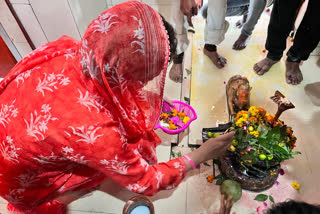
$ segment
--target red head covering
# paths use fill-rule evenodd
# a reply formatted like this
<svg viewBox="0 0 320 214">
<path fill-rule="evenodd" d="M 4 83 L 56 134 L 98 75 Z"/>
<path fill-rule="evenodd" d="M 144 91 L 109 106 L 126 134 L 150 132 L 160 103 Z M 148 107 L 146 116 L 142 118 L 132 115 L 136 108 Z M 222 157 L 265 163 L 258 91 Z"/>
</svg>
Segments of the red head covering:
<svg viewBox="0 0 320 214">
<path fill-rule="evenodd" d="M 80 48 L 81 64 L 85 76 L 92 79 L 95 87 L 97 88 L 102 97 L 111 99 L 118 112 L 119 119 L 124 127 L 125 135 L 129 138 L 135 138 L 145 131 L 149 131 L 153 129 L 158 119 L 162 104 L 163 91 L 165 78 L 169 57 L 169 45 L 168 36 L 161 19 L 160 15 L 149 6 L 135 1 L 131 1 L 114 7 L 103 13 L 90 24 L 82 40 L 82 44 Z"/>
</svg>

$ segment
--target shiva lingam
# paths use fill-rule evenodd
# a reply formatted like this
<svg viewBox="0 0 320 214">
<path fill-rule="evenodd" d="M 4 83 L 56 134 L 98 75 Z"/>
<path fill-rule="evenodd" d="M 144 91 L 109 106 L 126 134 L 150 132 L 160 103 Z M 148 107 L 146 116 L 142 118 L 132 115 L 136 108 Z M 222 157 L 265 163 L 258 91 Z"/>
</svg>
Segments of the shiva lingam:
<svg viewBox="0 0 320 214">
<path fill-rule="evenodd" d="M 278 177 L 281 163 L 270 159 L 266 165 L 266 161 L 260 161 L 245 168 L 242 167 L 241 160 L 241 155 L 237 152 L 228 151 L 217 161 L 213 161 L 219 164 L 218 165 L 222 175 L 225 177 L 239 182 L 242 188 L 248 190 L 258 192 L 265 190 L 273 186 Z M 249 93 L 251 89 L 248 79 L 239 75 L 231 77 L 226 87 L 227 99 L 227 104 L 229 112 L 229 118 L 231 122 L 234 119 L 237 112 L 241 110 L 246 110 L 250 107 L 249 100 L 250 100 Z M 274 96 L 270 98 L 278 105 L 278 109 L 273 121 L 278 121 L 278 119 L 283 112 L 294 107 L 294 105 L 282 94 L 278 91 L 276 91 Z M 213 128 L 204 128 L 202 136 L 205 142 L 208 138 L 208 132 L 215 133 L 220 133 L 228 132 L 233 124 L 230 122 L 226 124 L 221 124 L 217 127 Z"/>
</svg>

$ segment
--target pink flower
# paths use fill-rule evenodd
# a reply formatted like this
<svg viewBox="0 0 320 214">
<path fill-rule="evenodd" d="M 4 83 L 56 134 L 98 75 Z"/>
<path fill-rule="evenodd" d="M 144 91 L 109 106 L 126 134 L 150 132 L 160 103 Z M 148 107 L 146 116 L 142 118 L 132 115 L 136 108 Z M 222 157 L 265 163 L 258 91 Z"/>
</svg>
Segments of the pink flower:
<svg viewBox="0 0 320 214">
<path fill-rule="evenodd" d="M 280 183 L 277 181 L 275 181 L 275 185 L 278 186 Z"/>
<path fill-rule="evenodd" d="M 252 147 L 253 146 L 249 146 L 247 149 L 247 151 L 251 151 Z"/>
<path fill-rule="evenodd" d="M 266 208 L 268 206 L 266 202 L 263 203 Z"/>
<path fill-rule="evenodd" d="M 243 125 L 243 130 L 247 130 L 247 126 L 245 125 Z"/>
<path fill-rule="evenodd" d="M 256 208 L 257 213 L 259 214 L 260 206 Z"/>
<path fill-rule="evenodd" d="M 284 175 L 285 174 L 283 169 L 281 168 L 280 167 L 279 173 L 280 175 Z"/>
<path fill-rule="evenodd" d="M 250 123 L 250 121 L 246 121 L 246 124 L 249 125 Z"/>
</svg>

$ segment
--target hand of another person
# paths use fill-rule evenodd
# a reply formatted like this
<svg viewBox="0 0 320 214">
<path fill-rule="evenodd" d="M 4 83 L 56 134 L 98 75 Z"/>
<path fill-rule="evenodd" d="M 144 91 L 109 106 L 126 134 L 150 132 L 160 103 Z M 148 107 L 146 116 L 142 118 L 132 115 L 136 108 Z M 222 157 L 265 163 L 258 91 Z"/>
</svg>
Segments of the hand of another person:
<svg viewBox="0 0 320 214">
<path fill-rule="evenodd" d="M 228 196 L 222 195 L 221 196 L 220 205 L 220 209 L 219 213 L 214 213 L 217 214 L 230 214 L 231 209 L 233 204 L 232 200 L 232 196 L 226 197 Z"/>
<path fill-rule="evenodd" d="M 195 0 L 180 0 L 180 9 L 182 13 L 186 16 L 190 16 L 190 17 L 194 15 L 197 15 L 198 9 L 198 8 L 197 4 Z"/>
<path fill-rule="evenodd" d="M 182 13 L 186 16 L 187 16 L 187 19 L 189 26 L 193 27 L 193 25 L 191 19 L 192 16 L 197 15 L 199 6 L 197 4 L 196 0 L 180 0 L 180 9 Z"/>
</svg>

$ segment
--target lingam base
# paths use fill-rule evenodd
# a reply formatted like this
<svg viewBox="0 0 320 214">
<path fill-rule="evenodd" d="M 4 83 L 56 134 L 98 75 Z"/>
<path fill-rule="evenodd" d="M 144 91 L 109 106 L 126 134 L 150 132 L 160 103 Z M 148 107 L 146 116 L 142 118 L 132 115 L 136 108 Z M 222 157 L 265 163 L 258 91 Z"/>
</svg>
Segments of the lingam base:
<svg viewBox="0 0 320 214">
<path fill-rule="evenodd" d="M 220 170 L 223 175 L 228 178 L 236 181 L 239 182 L 242 188 L 243 189 L 256 192 L 260 192 L 268 189 L 272 187 L 275 183 L 278 177 L 279 173 L 280 165 L 278 165 L 271 167 L 267 170 L 266 171 L 266 175 L 264 176 L 259 176 L 259 177 L 252 175 L 247 175 L 249 174 L 242 171 L 241 171 L 239 167 L 237 167 L 229 153 L 227 153 L 219 159 L 221 164 L 220 166 Z"/>
</svg>

